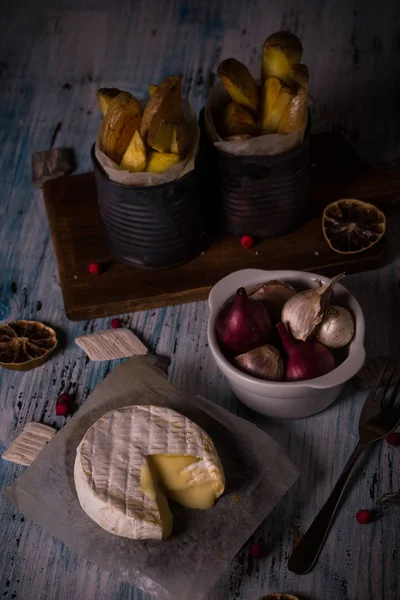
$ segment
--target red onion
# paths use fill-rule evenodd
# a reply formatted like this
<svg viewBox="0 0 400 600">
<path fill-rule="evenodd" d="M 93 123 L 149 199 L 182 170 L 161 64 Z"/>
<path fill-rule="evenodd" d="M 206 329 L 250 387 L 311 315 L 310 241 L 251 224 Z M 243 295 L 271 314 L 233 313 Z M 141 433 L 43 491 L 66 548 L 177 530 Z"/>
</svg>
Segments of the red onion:
<svg viewBox="0 0 400 600">
<path fill-rule="evenodd" d="M 220 312 L 216 320 L 216 329 L 217 335 L 221 343 L 229 349 L 244 353 L 256 348 L 266 343 L 271 332 L 271 319 L 267 308 L 260 302 L 249 298 L 244 288 L 239 288 L 234 299 L 227 304 Z"/>
<path fill-rule="evenodd" d="M 295 340 L 285 327 L 283 323 L 277 323 L 277 328 L 281 338 L 283 346 L 287 354 L 287 360 L 285 381 L 298 381 L 312 379 L 323 375 L 331 371 L 335 368 L 335 360 L 333 355 L 328 348 L 316 340 L 302 341 Z"/>
</svg>

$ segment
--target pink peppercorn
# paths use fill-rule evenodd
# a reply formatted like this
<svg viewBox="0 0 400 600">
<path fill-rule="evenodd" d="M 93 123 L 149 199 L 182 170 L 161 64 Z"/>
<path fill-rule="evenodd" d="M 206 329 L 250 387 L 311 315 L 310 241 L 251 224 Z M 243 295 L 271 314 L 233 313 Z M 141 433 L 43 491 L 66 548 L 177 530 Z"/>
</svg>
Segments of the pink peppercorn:
<svg viewBox="0 0 400 600">
<path fill-rule="evenodd" d="M 71 399 L 70 395 L 67 393 L 62 393 L 57 400 L 57 403 L 68 403 Z"/>
<path fill-rule="evenodd" d="M 367 524 L 371 523 L 374 519 L 374 514 L 370 511 L 366 509 L 362 509 L 357 512 L 356 518 L 359 524 Z"/>
<path fill-rule="evenodd" d="M 249 235 L 243 235 L 240 240 L 240 242 L 241 246 L 247 249 L 251 249 L 254 245 L 255 242 L 254 241 L 253 237 Z"/>
<path fill-rule="evenodd" d="M 400 446 L 400 433 L 398 432 L 391 432 L 393 433 L 389 433 L 386 437 L 386 440 L 389 445 L 396 446 Z"/>
<path fill-rule="evenodd" d="M 253 558 L 257 559 L 261 558 L 266 555 L 265 554 L 265 548 L 263 544 L 259 543 L 253 543 L 250 548 L 250 554 Z"/>
<path fill-rule="evenodd" d="M 122 323 L 120 319 L 118 318 L 113 318 L 111 321 L 111 327 L 114 329 L 120 328 L 122 327 Z"/>
<path fill-rule="evenodd" d="M 68 405 L 64 402 L 60 402 L 56 404 L 56 415 L 59 416 L 66 416 L 69 414 L 69 410 Z"/>
<path fill-rule="evenodd" d="M 100 265 L 97 263 L 91 263 L 88 269 L 91 274 L 95 275 L 99 275 L 101 270 Z"/>
</svg>

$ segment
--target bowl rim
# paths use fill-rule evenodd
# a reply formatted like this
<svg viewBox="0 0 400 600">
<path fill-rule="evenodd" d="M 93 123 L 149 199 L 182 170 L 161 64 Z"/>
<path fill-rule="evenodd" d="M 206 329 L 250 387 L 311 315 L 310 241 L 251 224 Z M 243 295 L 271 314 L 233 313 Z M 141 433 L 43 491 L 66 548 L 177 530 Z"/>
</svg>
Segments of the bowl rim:
<svg viewBox="0 0 400 600">
<path fill-rule="evenodd" d="M 301 280 L 305 283 L 316 280 L 320 280 L 325 283 L 330 277 L 307 271 L 289 270 L 243 269 L 234 272 L 218 281 L 211 290 L 208 297 L 209 309 L 210 309 L 207 326 L 207 337 L 210 348 L 217 365 L 228 378 L 234 379 L 237 385 L 239 381 L 244 385 L 250 386 L 258 393 L 268 395 L 268 391 L 274 393 L 278 390 L 292 391 L 300 388 L 326 389 L 343 384 L 353 377 L 364 364 L 366 356 L 364 344 L 365 330 L 365 321 L 362 309 L 354 295 L 340 283 L 335 283 L 335 288 L 346 295 L 352 304 L 351 309 L 356 321 L 355 335 L 350 344 L 349 355 L 340 365 L 325 375 L 308 380 L 292 382 L 274 382 L 262 380 L 242 372 L 230 363 L 219 348 L 215 327 L 215 321 L 220 309 L 232 296 L 237 287 L 248 287 L 271 280 L 289 278 Z"/>
</svg>

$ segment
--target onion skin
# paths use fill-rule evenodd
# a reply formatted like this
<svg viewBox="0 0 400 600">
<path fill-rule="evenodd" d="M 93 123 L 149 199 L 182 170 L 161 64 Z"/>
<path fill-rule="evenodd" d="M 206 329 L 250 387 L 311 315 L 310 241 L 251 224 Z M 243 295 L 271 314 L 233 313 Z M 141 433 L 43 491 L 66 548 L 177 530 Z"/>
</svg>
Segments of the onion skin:
<svg viewBox="0 0 400 600">
<path fill-rule="evenodd" d="M 216 330 L 217 336 L 222 345 L 231 350 L 242 353 L 245 353 L 268 342 L 272 330 L 271 319 L 268 310 L 262 303 L 249 298 L 244 288 L 238 288 L 235 298 L 222 308 L 216 320 Z"/>
<path fill-rule="evenodd" d="M 333 355 L 328 348 L 316 340 L 302 342 L 294 339 L 292 335 L 287 330 L 283 323 L 278 323 L 277 328 L 287 355 L 287 360 L 285 378 L 286 381 L 300 381 L 307 380 L 322 376 L 331 371 L 335 368 L 335 360 Z"/>
</svg>

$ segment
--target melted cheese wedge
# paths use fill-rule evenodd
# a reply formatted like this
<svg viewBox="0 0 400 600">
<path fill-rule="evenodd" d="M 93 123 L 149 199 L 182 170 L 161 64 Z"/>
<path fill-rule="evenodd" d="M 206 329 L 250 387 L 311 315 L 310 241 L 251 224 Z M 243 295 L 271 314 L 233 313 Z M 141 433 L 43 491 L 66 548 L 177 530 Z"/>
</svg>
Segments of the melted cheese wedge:
<svg viewBox="0 0 400 600">
<path fill-rule="evenodd" d="M 189 508 L 209 509 L 224 490 L 224 477 L 221 464 L 211 439 L 200 427 L 182 415 L 165 407 L 151 406 L 130 406 L 107 413 L 88 430 L 77 450 L 74 475 L 78 497 L 82 507 L 93 520 L 106 530 L 117 535 L 134 539 L 156 539 L 167 538 L 172 533 L 173 519 L 168 503 L 169 498 Z"/>
</svg>

